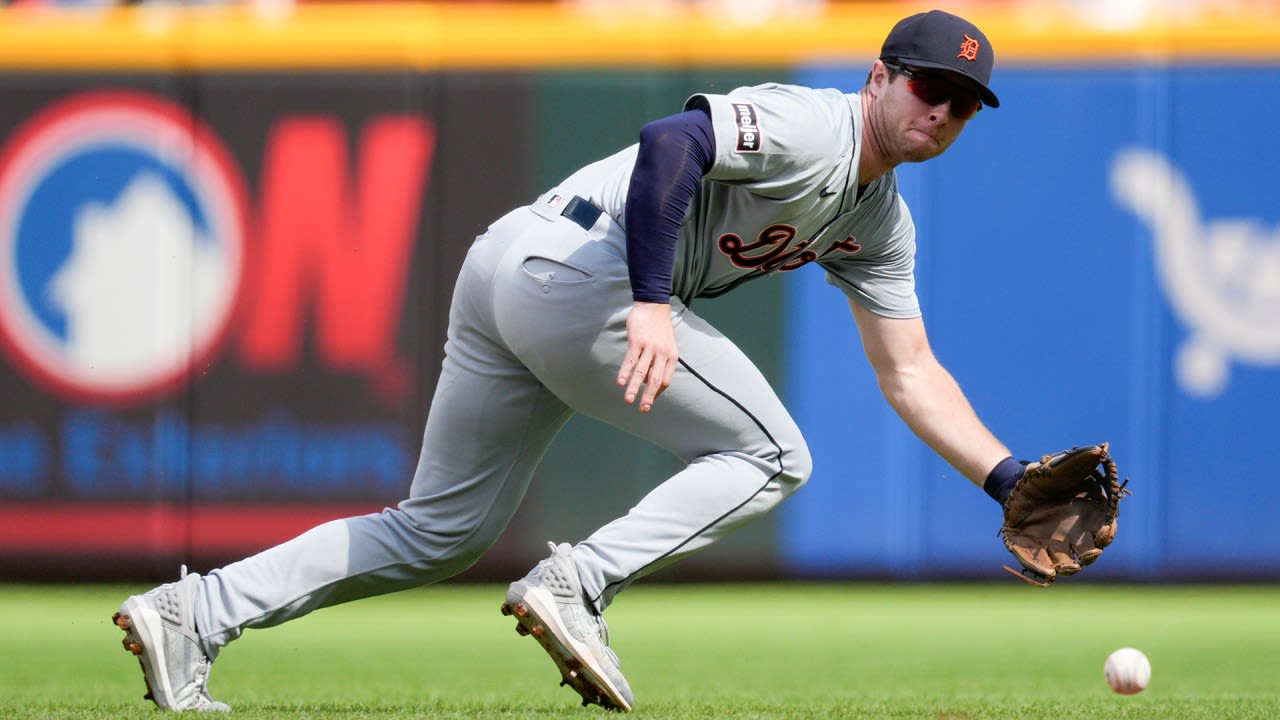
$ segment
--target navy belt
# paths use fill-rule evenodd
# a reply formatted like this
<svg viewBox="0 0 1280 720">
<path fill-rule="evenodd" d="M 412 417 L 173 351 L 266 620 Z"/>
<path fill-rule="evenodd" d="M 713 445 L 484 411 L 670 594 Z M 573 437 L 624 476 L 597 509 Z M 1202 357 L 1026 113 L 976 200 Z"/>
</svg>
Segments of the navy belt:
<svg viewBox="0 0 1280 720">
<path fill-rule="evenodd" d="M 566 203 L 561 215 L 571 220 L 584 229 L 589 231 L 603 213 L 603 209 L 586 199 L 576 195 Z"/>
</svg>

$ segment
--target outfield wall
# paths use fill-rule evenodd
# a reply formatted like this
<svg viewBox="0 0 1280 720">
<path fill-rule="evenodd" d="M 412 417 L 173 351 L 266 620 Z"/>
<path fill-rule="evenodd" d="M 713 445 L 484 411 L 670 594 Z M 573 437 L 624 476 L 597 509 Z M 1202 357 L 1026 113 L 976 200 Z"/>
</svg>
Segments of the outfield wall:
<svg viewBox="0 0 1280 720">
<path fill-rule="evenodd" d="M 465 245 L 487 222 L 584 163 L 632 141 L 644 121 L 677 110 L 688 93 L 774 80 L 856 90 L 880 41 L 905 5 L 839 7 L 824 15 L 733 30 L 693 11 L 669 17 L 592 18 L 558 7 L 318 6 L 270 17 L 235 8 L 110 12 L 92 19 L 6 11 L 0 24 L 0 414 L 0 572 L 7 576 L 148 576 L 224 562 L 286 538 L 320 520 L 392 505 L 406 488 L 439 361 L 447 300 Z M 920 292 L 935 349 L 997 434 L 1022 455 L 1108 439 L 1136 494 L 1125 506 L 1120 542 L 1093 575 L 1127 579 L 1280 578 L 1272 485 L 1280 339 L 1280 258 L 1266 170 L 1280 147 L 1269 127 L 1280 87 L 1280 19 L 1258 18 L 1105 30 L 1058 18 L 972 11 L 1000 52 L 994 83 L 1003 107 L 981 113 L 946 157 L 899 173 L 920 230 Z M 745 348 L 776 383 L 810 437 L 818 466 L 811 484 L 777 513 L 661 576 L 993 577 L 1002 559 L 995 508 L 911 436 L 878 396 L 842 299 L 811 270 L 697 306 Z M 675 465 L 670 458 L 593 422 L 576 418 L 549 452 L 521 513 L 470 577 L 501 577 L 525 568 L 547 539 L 574 541 L 625 509 Z"/>
</svg>

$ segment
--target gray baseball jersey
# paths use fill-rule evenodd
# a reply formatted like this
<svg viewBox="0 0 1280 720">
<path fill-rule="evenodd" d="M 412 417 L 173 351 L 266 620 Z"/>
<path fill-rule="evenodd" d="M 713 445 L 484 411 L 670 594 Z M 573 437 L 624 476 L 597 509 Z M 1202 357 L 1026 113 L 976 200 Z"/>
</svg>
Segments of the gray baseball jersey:
<svg viewBox="0 0 1280 720">
<path fill-rule="evenodd" d="M 816 260 L 828 271 L 828 279 L 856 301 L 881 315 L 912 318 L 920 313 L 914 290 L 915 231 L 908 209 L 898 193 L 895 173 L 888 173 L 867 186 L 859 199 L 857 169 L 860 154 L 861 114 L 859 95 L 776 84 L 737 89 L 728 95 L 694 95 L 685 105 L 710 109 L 716 140 L 716 160 L 693 200 L 681 229 L 672 292 L 684 301 L 723 294 L 743 282 L 771 274 L 792 271 Z M 633 146 L 573 174 L 559 187 L 589 198 L 621 223 L 637 147 Z"/>
<path fill-rule="evenodd" d="M 209 657 L 247 628 L 271 626 L 339 602 L 444 580 L 465 569 L 492 545 L 517 509 L 545 449 L 573 412 L 587 414 L 654 443 L 687 462 L 683 470 L 659 483 L 628 512 L 575 545 L 572 554 L 585 590 L 599 611 L 635 579 L 701 548 L 772 508 L 808 480 L 812 462 L 800 431 L 763 375 L 738 347 L 688 307 L 695 298 L 719 295 L 745 281 L 818 263 L 845 294 L 877 313 L 905 318 L 919 313 L 913 283 L 914 229 L 890 173 L 857 192 L 861 110 L 858 95 L 766 84 L 723 95 L 696 95 L 688 101 L 711 111 L 717 157 L 692 201 L 678 239 L 671 316 L 681 358 L 672 383 L 647 414 L 625 403 L 615 378 L 627 348 L 626 319 L 633 302 L 626 259 L 625 200 L 637 150 L 634 146 L 582 169 L 527 207 L 515 209 L 493 224 L 471 247 L 455 285 L 443 366 L 426 425 L 420 460 L 406 500 L 380 513 L 329 522 L 275 548 L 208 573 L 200 581 L 194 616 Z"/>
</svg>

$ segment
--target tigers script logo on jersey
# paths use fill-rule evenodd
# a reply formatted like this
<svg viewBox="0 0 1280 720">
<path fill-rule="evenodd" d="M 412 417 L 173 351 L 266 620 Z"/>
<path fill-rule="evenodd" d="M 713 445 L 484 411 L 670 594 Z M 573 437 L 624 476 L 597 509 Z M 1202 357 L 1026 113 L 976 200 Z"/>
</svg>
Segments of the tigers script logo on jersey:
<svg viewBox="0 0 1280 720">
<path fill-rule="evenodd" d="M 72 96 L 48 107 L 15 131 L 0 156 L 0 345 L 28 376 L 72 399 L 102 402 L 137 401 L 155 396 L 184 382 L 196 364 L 211 356 L 225 334 L 240 293 L 247 213 L 242 179 L 219 140 L 183 108 L 161 97 L 129 91 L 97 91 Z"/>
<path fill-rule="evenodd" d="M 737 136 L 736 151 L 741 153 L 746 152 L 758 152 L 761 146 L 762 136 L 759 126 L 757 112 L 753 105 L 748 103 L 731 103 L 735 114 L 737 127 Z"/>
<path fill-rule="evenodd" d="M 793 242 L 797 236 L 797 230 L 793 225 L 775 224 L 762 229 L 754 242 L 746 242 L 736 233 L 726 233 L 718 238 L 717 247 L 737 268 L 756 269 L 766 273 L 776 271 L 789 272 L 835 252 L 856 253 L 862 249 L 853 236 L 835 243 L 820 255 L 810 248 L 815 238 L 803 240 L 793 246 Z"/>
</svg>

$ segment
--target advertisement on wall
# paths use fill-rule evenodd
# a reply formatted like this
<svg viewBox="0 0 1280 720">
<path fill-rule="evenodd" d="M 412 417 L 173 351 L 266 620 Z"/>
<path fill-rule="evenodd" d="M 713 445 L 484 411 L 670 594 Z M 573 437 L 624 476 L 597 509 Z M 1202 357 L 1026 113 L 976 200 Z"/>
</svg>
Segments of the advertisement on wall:
<svg viewBox="0 0 1280 720">
<path fill-rule="evenodd" d="M 193 77 L 5 77 L 0 122 L 0 571 L 15 576 L 120 577 L 122 565 L 167 578 L 180 561 L 206 566 L 235 559 L 335 517 L 377 510 L 401 500 L 417 459 L 419 437 L 439 365 L 448 296 L 466 245 L 492 219 L 534 197 L 570 167 L 618 148 L 657 107 L 676 107 L 687 92 L 607 75 L 422 74 L 278 75 L 244 73 Z M 1280 502 L 1263 471 L 1280 460 L 1273 434 L 1280 366 L 1277 215 L 1266 199 L 1267 159 L 1280 154 L 1277 137 L 1255 126 L 1273 113 L 1280 76 L 1271 68 L 1130 67 L 1063 69 L 1014 67 L 996 73 L 1002 107 L 978 114 L 944 157 L 897 171 L 919 231 L 918 288 L 933 348 L 996 435 L 1022 458 L 1107 440 L 1135 495 L 1125 502 L 1118 541 L 1090 574 L 1098 579 L 1200 579 L 1280 576 L 1280 566 L 1261 550 L 1280 543 L 1272 518 Z M 911 435 L 880 396 L 842 296 L 803 267 L 756 298 L 750 289 L 699 308 L 779 376 L 779 390 L 807 436 L 816 461 L 813 479 L 768 520 L 706 553 L 708 566 L 759 575 L 916 578 L 993 576 L 1007 559 L 996 537 L 1000 509 Z M 547 533 L 579 537 L 625 509 L 668 472 L 667 458 L 645 454 L 594 428 L 571 425 L 549 453 L 528 500 L 495 554 L 522 568 Z M 592 140 L 561 120 L 561 110 L 597 98 L 602 88 L 616 92 L 621 119 Z M 861 66 L 811 69 L 785 80 L 855 92 L 866 75 Z M 557 499 L 603 476 L 612 478 L 566 512 Z M 1199 101 L 1222 88 L 1236 93 L 1230 106 Z M 513 128 L 512 116 L 542 118 Z"/>
<path fill-rule="evenodd" d="M 994 77 L 1003 105 L 974 117 L 947 155 L 924 165 L 899 167 L 900 185 L 917 221 L 919 290 L 933 349 L 996 435 L 1020 458 L 1031 459 L 1075 445 L 1108 441 L 1133 494 L 1122 509 L 1117 541 L 1090 574 L 1100 578 L 1213 580 L 1280 576 L 1280 563 L 1263 549 L 1280 543 L 1273 517 L 1280 501 L 1266 468 L 1280 461 L 1280 446 L 1272 441 L 1280 409 L 1270 398 L 1280 395 L 1280 215 L 1268 194 L 1270 159 L 1280 155 L 1280 140 L 1262 126 L 1276 108 L 1280 73 L 1264 67 L 1169 67 L 1002 70 Z M 789 380 L 793 408 L 815 451 L 815 478 L 785 509 L 784 547 L 793 566 L 808 574 L 990 577 L 1008 557 L 998 539 L 999 508 L 910 434 L 880 397 L 868 367 L 843 384 L 802 372 Z M 845 356 L 860 364 L 856 336 L 819 331 L 848 321 L 818 277 L 793 282 L 794 329 L 788 368 L 800 357 Z M 856 89 L 863 76 L 817 70 L 808 80 Z M 1233 98 L 1231 103 L 1203 102 L 1218 93 Z"/>
<path fill-rule="evenodd" d="M 398 77 L 290 78 L 212 77 L 175 84 L 67 81 L 64 91 L 13 81 L 0 131 L 0 428 L 0 565 L 27 570 L 45 557 L 108 555 L 163 564 L 176 557 L 227 557 L 265 547 L 325 519 L 378 509 L 399 500 L 414 469 L 421 428 L 440 359 L 447 302 L 460 253 L 504 198 L 473 193 L 450 197 L 444 209 L 435 182 L 451 153 L 441 151 L 441 123 L 472 128 L 455 136 L 462 152 L 499 121 L 490 114 L 461 117 L 440 112 L 434 85 Z M 526 170 L 518 153 L 488 161 L 489 169 L 520 178 Z M 502 92 L 460 88 L 460 97 Z"/>
</svg>

